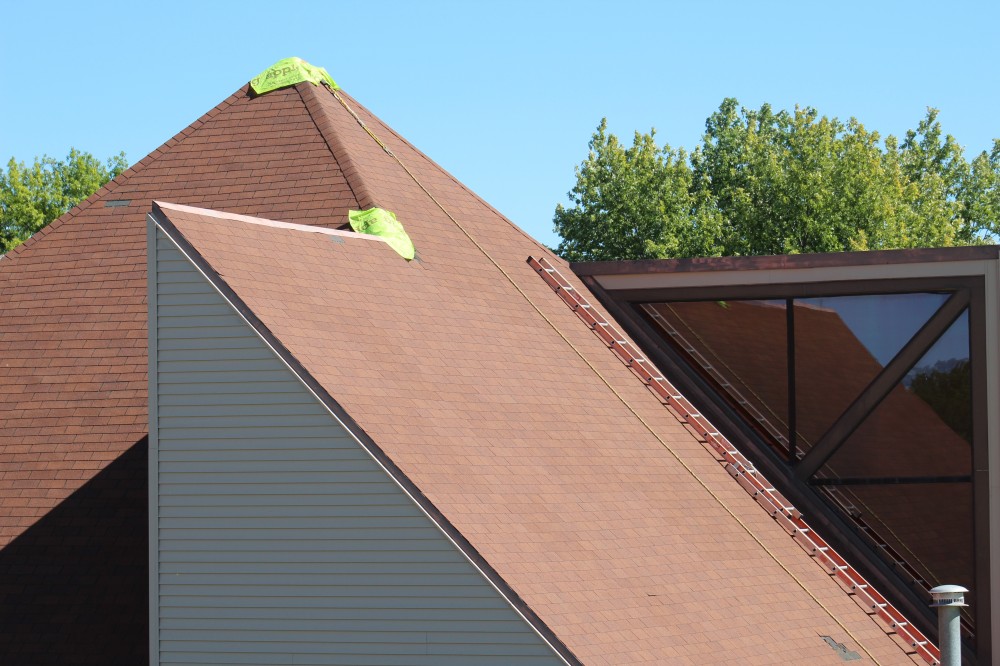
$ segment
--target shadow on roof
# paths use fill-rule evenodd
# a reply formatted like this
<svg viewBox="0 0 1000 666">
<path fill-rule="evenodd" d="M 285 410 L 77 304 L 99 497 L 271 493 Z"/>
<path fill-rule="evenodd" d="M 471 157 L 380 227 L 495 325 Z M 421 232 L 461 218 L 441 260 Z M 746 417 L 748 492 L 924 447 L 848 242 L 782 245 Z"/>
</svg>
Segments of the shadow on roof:
<svg viewBox="0 0 1000 666">
<path fill-rule="evenodd" d="M 0 664 L 44 665 L 148 664 L 147 586 L 147 438 L 142 439 L 0 551 Z"/>
</svg>

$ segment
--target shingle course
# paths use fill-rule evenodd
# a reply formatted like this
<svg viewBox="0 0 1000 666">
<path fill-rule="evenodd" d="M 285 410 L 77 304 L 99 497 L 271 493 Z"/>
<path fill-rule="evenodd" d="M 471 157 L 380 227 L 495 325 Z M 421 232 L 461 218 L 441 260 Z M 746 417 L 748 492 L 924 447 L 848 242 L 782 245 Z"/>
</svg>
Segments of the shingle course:
<svg viewBox="0 0 1000 666">
<path fill-rule="evenodd" d="M 73 506 L 75 494 L 147 434 L 145 217 L 156 197 L 311 224 L 336 225 L 356 203 L 295 88 L 274 92 L 263 108 L 241 90 L 0 261 L 0 465 L 0 507 L 31 497 L 26 509 L 0 514 L 0 553 L 18 553 L 16 563 L 54 559 L 22 546 L 32 542 L 30 530 L 60 505 Z M 104 632 L 113 619 L 147 612 L 142 598 L 122 615 L 90 607 L 85 600 L 105 598 L 97 588 L 119 590 L 145 579 L 145 557 L 115 546 L 110 540 L 101 558 L 119 567 L 62 591 L 65 612 L 82 631 Z M 0 662 L 7 644 L 38 644 L 50 650 L 41 662 L 72 656 L 70 663 L 106 663 L 107 652 L 52 648 L 52 627 L 29 627 L 23 622 L 6 622 L 0 613 Z M 107 531 L 140 531 L 120 538 L 145 538 L 145 528 L 114 504 L 110 494 L 103 508 Z M 42 603 L 26 592 L 0 597 L 0 606 L 27 616 Z M 136 631 L 119 639 L 132 663 L 147 659 L 146 635 Z M 46 535 L 71 560 L 71 534 Z M 104 208 L 103 199 L 130 200 L 128 207 Z M 26 456 L 34 463 L 29 471 L 11 469 Z M 11 576 L 0 556 L 0 580 Z M 289 196 L 284 184 L 294 184 L 295 194 Z"/>
</svg>

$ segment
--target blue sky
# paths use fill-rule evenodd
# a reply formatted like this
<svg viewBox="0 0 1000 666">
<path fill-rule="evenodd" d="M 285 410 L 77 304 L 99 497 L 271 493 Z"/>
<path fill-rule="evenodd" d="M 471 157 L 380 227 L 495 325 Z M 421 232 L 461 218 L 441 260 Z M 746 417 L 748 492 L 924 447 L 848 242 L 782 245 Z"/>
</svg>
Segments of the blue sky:
<svg viewBox="0 0 1000 666">
<path fill-rule="evenodd" d="M 45 153 L 62 158 L 72 145 L 103 158 L 122 149 L 133 163 L 276 61 L 294 54 L 327 69 L 342 87 L 536 238 L 553 245 L 552 212 L 574 182 L 573 169 L 586 155 L 586 142 L 603 115 L 619 136 L 656 127 L 660 141 L 690 148 L 698 142 L 707 116 L 729 95 L 749 107 L 769 102 L 778 109 L 810 104 L 826 115 L 855 116 L 871 129 L 899 134 L 916 125 L 928 105 L 940 108 L 943 127 L 976 154 L 1000 135 L 1000 63 L 995 32 L 1000 22 L 999 2 L 658 2 L 357 2 L 299 2 L 31 3 L 4 1 L 0 56 L 5 67 L 0 88 L 0 158 L 28 160 Z"/>
</svg>

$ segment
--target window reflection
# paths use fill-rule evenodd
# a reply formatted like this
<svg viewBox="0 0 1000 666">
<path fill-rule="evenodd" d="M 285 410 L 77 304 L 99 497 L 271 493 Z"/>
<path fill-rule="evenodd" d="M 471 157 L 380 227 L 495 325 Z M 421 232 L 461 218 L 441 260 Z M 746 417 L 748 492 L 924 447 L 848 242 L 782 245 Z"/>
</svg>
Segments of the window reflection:
<svg viewBox="0 0 1000 666">
<path fill-rule="evenodd" d="M 881 294 L 804 298 L 795 299 L 796 307 L 813 308 L 836 313 L 840 321 L 881 366 L 885 366 L 905 344 L 944 303 L 950 294 L 944 293 L 907 293 L 903 294 Z"/>
<path fill-rule="evenodd" d="M 853 504 L 852 515 L 869 524 L 929 581 L 956 580 L 970 588 L 974 578 L 974 548 L 972 514 L 972 413 L 969 362 L 968 313 L 963 313 L 851 436 L 838 449 L 816 476 L 822 479 L 857 479 L 853 484 L 836 487 Z M 880 484 L 860 485 L 858 481 L 884 479 Z M 924 478 L 927 482 L 911 483 Z"/>
<path fill-rule="evenodd" d="M 904 378 L 903 385 L 932 409 L 949 428 L 968 443 L 972 443 L 971 371 L 970 362 L 968 313 L 966 310 Z"/>
<path fill-rule="evenodd" d="M 819 439 L 891 360 L 947 299 L 948 293 L 908 293 L 794 299 L 796 372 L 796 389 L 798 444 L 806 451 Z"/>
<path fill-rule="evenodd" d="M 794 298 L 789 300 L 730 300 L 644 304 L 640 307 L 658 328 L 662 337 L 778 450 L 787 453 L 790 438 L 801 456 L 820 440 L 847 409 L 948 299 L 948 292 Z M 828 460 L 813 479 L 818 491 L 877 545 L 877 549 L 894 567 L 921 582 L 956 581 L 971 588 L 974 581 L 973 492 L 971 480 L 973 423 L 968 311 L 960 316 Z M 970 624 L 975 612 L 971 606 L 964 615 Z"/>
<path fill-rule="evenodd" d="M 714 384 L 729 402 L 746 416 L 752 424 L 783 449 L 788 432 L 788 387 L 786 330 L 787 324 L 785 301 L 735 300 L 729 301 L 678 302 L 643 305 L 643 309 L 658 325 L 671 345 L 686 358 L 693 368 Z"/>
<path fill-rule="evenodd" d="M 897 485 L 858 485 L 827 488 L 834 492 L 835 505 L 844 510 L 856 524 L 865 526 L 874 533 L 875 540 L 888 546 L 881 549 L 891 564 L 932 586 L 948 579 L 975 591 L 975 556 L 973 534 L 973 492 L 971 483 L 930 483 Z M 970 623 L 975 616 L 974 599 L 967 595 L 968 606 L 962 613 Z"/>
</svg>

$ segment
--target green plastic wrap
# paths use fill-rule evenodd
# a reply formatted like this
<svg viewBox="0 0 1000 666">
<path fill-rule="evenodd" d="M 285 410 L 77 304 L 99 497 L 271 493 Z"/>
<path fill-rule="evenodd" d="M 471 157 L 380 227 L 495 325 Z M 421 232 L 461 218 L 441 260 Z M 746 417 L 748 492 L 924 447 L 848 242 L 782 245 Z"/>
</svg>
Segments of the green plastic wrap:
<svg viewBox="0 0 1000 666">
<path fill-rule="evenodd" d="M 349 211 L 349 219 L 351 227 L 355 232 L 373 235 L 384 238 L 393 249 L 401 256 L 408 260 L 412 260 L 415 255 L 415 247 L 394 213 L 378 208 L 372 208 L 365 211 Z"/>
<path fill-rule="evenodd" d="M 305 81 L 309 81 L 315 85 L 325 82 L 334 90 L 340 88 L 323 67 L 316 67 L 297 57 L 291 57 L 279 61 L 251 80 L 250 85 L 253 91 L 258 95 Z"/>
</svg>

